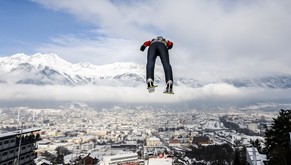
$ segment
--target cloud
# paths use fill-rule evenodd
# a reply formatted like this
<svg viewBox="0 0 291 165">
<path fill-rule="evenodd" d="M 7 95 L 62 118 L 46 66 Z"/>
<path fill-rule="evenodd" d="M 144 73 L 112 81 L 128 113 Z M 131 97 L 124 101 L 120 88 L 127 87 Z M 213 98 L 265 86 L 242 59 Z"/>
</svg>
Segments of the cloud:
<svg viewBox="0 0 291 165">
<path fill-rule="evenodd" d="M 58 55 L 72 63 L 87 62 L 92 63 L 96 65 L 101 65 L 108 64 L 116 62 L 134 62 L 141 63 L 145 61 L 145 55 L 136 49 L 140 45 L 135 43 L 131 40 L 122 38 L 110 37 L 99 37 L 92 39 L 86 38 L 82 38 L 75 36 L 60 36 L 60 37 L 52 39 L 52 42 L 43 44 L 38 49 L 39 52 L 48 53 L 53 53 L 57 52 Z"/>
<path fill-rule="evenodd" d="M 143 87 L 123 87 L 101 86 L 74 86 L 76 87 L 55 85 L 53 86 L 43 86 L 12 84 L 0 84 L 1 89 L 0 102 L 2 106 L 9 102 L 22 103 L 27 102 L 31 105 L 35 103 L 49 102 L 53 103 L 64 102 L 81 102 L 98 104 L 102 104 L 106 103 L 110 104 L 115 103 L 155 105 L 156 104 L 162 104 L 169 105 L 173 104 L 186 105 L 198 105 L 207 104 L 208 106 L 215 105 L 223 106 L 224 105 L 236 105 L 253 102 L 273 102 L 290 100 L 291 98 L 289 94 L 291 89 L 275 89 L 253 88 L 236 88 L 228 84 L 213 84 L 207 85 L 201 88 L 174 87 L 175 94 L 171 95 L 163 94 L 163 88 L 157 88 L 155 93 L 149 94 L 147 90 Z"/>
<path fill-rule="evenodd" d="M 284 73 L 291 74 L 291 66 L 289 65 L 291 49 L 290 45 L 291 41 L 291 24 L 290 20 L 291 10 L 291 2 L 287 0 L 277 1 L 270 0 L 236 1 L 196 1 L 188 0 L 180 1 L 172 0 L 126 1 L 122 2 L 105 0 L 96 1 L 92 0 L 83 1 L 73 0 L 68 1 L 48 0 L 33 0 L 33 1 L 57 12 L 67 12 L 82 21 L 96 26 L 97 32 L 88 32 L 85 36 L 81 34 L 54 36 L 50 42 L 41 44 L 38 50 L 44 53 L 52 52 L 57 53 L 69 61 L 88 61 L 95 64 L 108 63 L 115 61 L 130 61 L 142 63 L 146 59 L 140 55 L 139 48 L 143 41 L 161 34 L 174 42 L 174 48 L 170 52 L 172 64 L 176 74 L 184 74 L 199 79 L 216 79 L 228 77 L 255 76 L 266 74 Z"/>
</svg>

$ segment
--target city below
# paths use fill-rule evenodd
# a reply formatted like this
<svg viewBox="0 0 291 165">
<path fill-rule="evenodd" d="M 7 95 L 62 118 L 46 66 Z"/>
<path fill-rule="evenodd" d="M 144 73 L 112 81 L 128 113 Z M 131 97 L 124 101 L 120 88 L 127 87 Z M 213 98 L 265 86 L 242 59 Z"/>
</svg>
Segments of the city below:
<svg viewBox="0 0 291 165">
<path fill-rule="evenodd" d="M 231 152 L 224 154 L 226 158 L 221 157 L 222 161 L 226 164 L 233 162 L 235 148 L 242 152 L 242 159 L 250 164 L 254 161 L 259 162 L 266 160 L 266 156 L 258 153 L 258 150 L 251 145 L 256 141 L 263 145 L 264 141 L 264 132 L 271 124 L 274 118 L 278 115 L 278 111 L 267 111 L 247 110 L 245 111 L 231 110 L 227 112 L 204 112 L 191 109 L 182 111 L 165 109 L 148 109 L 144 107 L 136 107 L 132 109 L 122 108 L 117 106 L 105 109 L 95 109 L 85 105 L 74 103 L 59 108 L 51 109 L 37 109 L 25 107 L 9 108 L 0 108 L 0 142 L 2 143 L 1 139 L 10 133 L 20 134 L 26 130 L 32 136 L 40 135 L 40 137 L 35 143 L 35 152 L 37 156 L 34 160 L 34 164 L 100 164 L 104 165 L 123 164 L 130 164 L 134 165 L 141 164 L 153 165 L 182 164 L 205 164 L 213 162 L 207 159 L 205 155 L 201 158 L 196 157 L 192 152 L 196 149 L 209 147 L 220 146 L 231 148 Z M 30 129 L 35 129 L 35 131 L 28 131 Z M 222 151 L 216 151 L 215 155 Z"/>
</svg>

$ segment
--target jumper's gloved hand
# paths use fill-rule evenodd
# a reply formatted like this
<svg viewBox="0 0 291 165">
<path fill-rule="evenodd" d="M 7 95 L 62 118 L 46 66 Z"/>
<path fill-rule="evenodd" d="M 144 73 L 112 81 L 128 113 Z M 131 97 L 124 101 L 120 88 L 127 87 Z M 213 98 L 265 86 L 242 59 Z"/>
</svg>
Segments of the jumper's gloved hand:
<svg viewBox="0 0 291 165">
<path fill-rule="evenodd" d="M 173 43 L 172 43 L 168 45 L 168 50 L 172 48 L 173 47 Z"/>
<path fill-rule="evenodd" d="M 140 49 L 142 51 L 144 51 L 146 47 L 147 46 L 142 45 Z"/>
</svg>

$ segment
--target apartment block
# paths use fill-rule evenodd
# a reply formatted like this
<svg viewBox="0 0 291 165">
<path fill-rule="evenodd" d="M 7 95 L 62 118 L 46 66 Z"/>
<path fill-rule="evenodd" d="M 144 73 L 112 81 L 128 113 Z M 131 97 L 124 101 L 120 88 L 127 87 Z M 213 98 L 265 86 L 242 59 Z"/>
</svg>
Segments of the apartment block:
<svg viewBox="0 0 291 165">
<path fill-rule="evenodd" d="M 37 156 L 35 151 L 37 148 L 36 142 L 42 139 L 39 137 L 41 136 L 37 133 L 41 130 L 39 129 L 27 129 L 23 130 L 19 130 L 17 131 L 4 133 L 0 134 L 0 164 L 3 165 L 15 165 L 13 164 L 22 165 L 35 165 L 34 160 Z"/>
</svg>

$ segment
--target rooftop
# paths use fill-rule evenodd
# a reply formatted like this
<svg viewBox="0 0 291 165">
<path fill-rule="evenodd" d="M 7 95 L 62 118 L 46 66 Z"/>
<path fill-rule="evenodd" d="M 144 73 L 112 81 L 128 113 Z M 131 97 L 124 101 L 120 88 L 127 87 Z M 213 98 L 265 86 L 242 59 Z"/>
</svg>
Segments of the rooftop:
<svg viewBox="0 0 291 165">
<path fill-rule="evenodd" d="M 10 136 L 14 136 L 18 135 L 25 134 L 33 132 L 36 132 L 42 130 L 39 128 L 30 128 L 28 129 L 20 130 L 4 133 L 0 134 L 0 138 L 9 137 Z"/>
<path fill-rule="evenodd" d="M 162 159 L 156 158 L 158 159 L 149 159 L 149 164 L 147 165 L 172 165 L 172 159 Z"/>
</svg>

